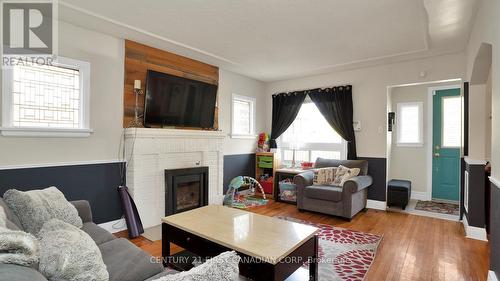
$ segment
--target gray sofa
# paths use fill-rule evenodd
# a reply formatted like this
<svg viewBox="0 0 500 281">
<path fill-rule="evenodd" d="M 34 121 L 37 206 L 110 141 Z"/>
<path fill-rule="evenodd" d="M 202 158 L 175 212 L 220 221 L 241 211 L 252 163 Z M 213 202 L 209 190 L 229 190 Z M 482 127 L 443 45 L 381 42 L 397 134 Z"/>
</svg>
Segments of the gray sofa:
<svg viewBox="0 0 500 281">
<path fill-rule="evenodd" d="M 363 160 L 334 160 L 318 158 L 315 164 L 315 168 L 334 167 L 341 165 L 351 168 L 360 168 L 360 174 L 357 176 L 345 182 L 344 187 L 331 186 L 313 185 L 314 171 L 306 171 L 295 176 L 294 181 L 297 187 L 297 206 L 299 210 L 305 210 L 318 212 L 342 217 L 349 220 L 366 207 L 367 195 L 367 189 L 372 183 L 372 177 L 368 175 L 368 162 Z"/>
<path fill-rule="evenodd" d="M 92 214 L 90 206 L 87 201 L 80 200 L 71 202 L 76 208 L 83 222 L 82 230 L 86 232 L 96 243 L 100 250 L 110 276 L 110 281 L 142 281 L 150 278 L 152 279 L 170 273 L 165 271 L 161 263 L 152 262 L 152 257 L 126 239 L 117 237 L 92 222 Z M 48 281 L 45 277 L 34 268 L 8 264 L 0 264 L 0 280 L 19 281 Z M 0 204 L 6 211 L 8 221 L 6 227 L 16 230 L 22 230 L 22 226 L 19 220 L 15 215 L 6 205 L 2 198 L 0 198 Z"/>
</svg>

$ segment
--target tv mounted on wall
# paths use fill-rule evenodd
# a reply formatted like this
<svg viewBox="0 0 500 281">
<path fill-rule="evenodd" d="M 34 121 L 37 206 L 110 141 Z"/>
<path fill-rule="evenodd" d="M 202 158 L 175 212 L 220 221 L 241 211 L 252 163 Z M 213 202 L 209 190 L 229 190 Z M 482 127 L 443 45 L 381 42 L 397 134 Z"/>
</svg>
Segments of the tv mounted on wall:
<svg viewBox="0 0 500 281">
<path fill-rule="evenodd" d="M 217 92 L 217 85 L 171 75 L 151 70 L 148 70 L 147 74 L 144 116 L 144 127 L 150 127 L 154 125 L 181 127 L 192 127 L 210 129 L 214 128 L 214 120 Z"/>
</svg>

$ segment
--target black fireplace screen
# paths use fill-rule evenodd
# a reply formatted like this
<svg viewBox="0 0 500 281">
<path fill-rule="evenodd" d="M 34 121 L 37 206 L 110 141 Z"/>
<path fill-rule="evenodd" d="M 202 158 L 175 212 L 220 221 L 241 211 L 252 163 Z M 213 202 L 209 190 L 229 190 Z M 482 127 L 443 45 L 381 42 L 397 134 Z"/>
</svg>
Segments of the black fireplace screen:
<svg viewBox="0 0 500 281">
<path fill-rule="evenodd" d="M 197 208 L 208 204 L 208 167 L 197 167 L 195 168 L 165 170 L 165 215 L 169 215 Z"/>
</svg>

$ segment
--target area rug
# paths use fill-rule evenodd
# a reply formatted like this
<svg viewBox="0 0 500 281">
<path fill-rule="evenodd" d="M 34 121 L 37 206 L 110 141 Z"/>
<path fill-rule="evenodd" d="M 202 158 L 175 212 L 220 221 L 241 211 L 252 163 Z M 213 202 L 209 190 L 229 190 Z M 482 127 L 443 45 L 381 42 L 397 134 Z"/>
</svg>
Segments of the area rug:
<svg viewBox="0 0 500 281">
<path fill-rule="evenodd" d="M 457 204 L 450 203 L 446 203 L 431 201 L 424 201 L 418 200 L 414 210 L 418 210 L 431 212 L 444 214 L 455 215 L 459 216 L 459 205 Z"/>
<path fill-rule="evenodd" d="M 277 218 L 313 226 L 320 229 L 318 236 L 319 241 L 318 256 L 318 275 L 320 281 L 363 281 L 375 257 L 377 249 L 382 239 L 382 236 L 373 234 L 356 231 L 324 224 L 313 223 L 288 217 L 277 216 Z"/>
</svg>

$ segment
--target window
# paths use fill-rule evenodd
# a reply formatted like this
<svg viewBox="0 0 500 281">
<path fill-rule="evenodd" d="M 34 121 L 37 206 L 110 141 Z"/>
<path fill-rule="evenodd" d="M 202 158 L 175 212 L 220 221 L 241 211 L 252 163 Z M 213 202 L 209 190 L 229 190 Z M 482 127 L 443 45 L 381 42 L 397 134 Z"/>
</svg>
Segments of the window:
<svg viewBox="0 0 500 281">
<path fill-rule="evenodd" d="M 243 96 L 237 95 L 232 95 L 232 128 L 231 137 L 236 138 L 255 138 L 255 99 L 250 97 Z"/>
<path fill-rule="evenodd" d="M 461 147 L 461 97 L 444 97 L 442 100 L 442 147 Z"/>
<path fill-rule="evenodd" d="M 51 65 L 32 65 L 21 62 L 9 69 L 3 69 L 3 98 L 2 135 L 19 136 L 64 136 L 68 137 L 75 136 L 87 136 L 92 132 L 89 128 L 89 103 L 90 67 L 88 63 L 60 57 Z"/>
<path fill-rule="evenodd" d="M 410 103 L 398 103 L 397 106 L 397 144 L 401 146 L 423 146 L 423 102 L 412 102 Z"/>
<path fill-rule="evenodd" d="M 281 159 L 286 164 L 291 164 L 293 157 L 293 152 L 295 149 L 295 158 L 296 162 L 302 162 L 306 161 L 315 162 L 318 157 L 333 159 L 346 159 L 347 155 L 347 148 L 346 143 L 336 131 L 331 127 L 317 108 L 315 104 L 307 98 L 303 104 L 296 118 L 292 124 L 283 135 L 279 138 L 282 156 Z"/>
</svg>

